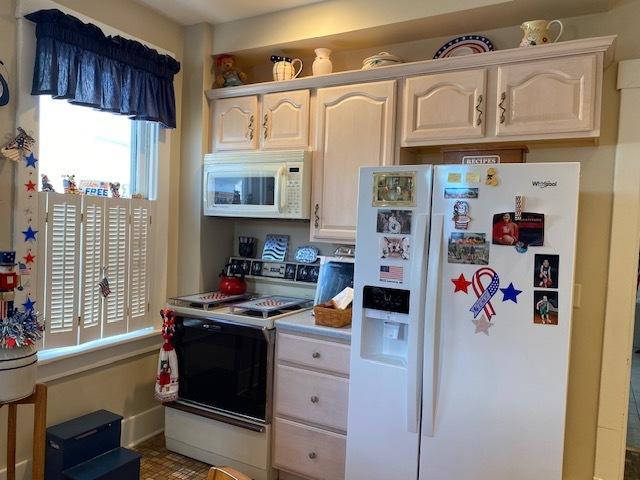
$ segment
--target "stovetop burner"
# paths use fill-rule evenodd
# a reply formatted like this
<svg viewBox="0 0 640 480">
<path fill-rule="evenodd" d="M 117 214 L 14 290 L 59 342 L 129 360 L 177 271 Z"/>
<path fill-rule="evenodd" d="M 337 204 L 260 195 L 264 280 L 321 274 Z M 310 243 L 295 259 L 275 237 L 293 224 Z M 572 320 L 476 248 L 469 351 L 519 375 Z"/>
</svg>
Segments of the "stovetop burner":
<svg viewBox="0 0 640 480">
<path fill-rule="evenodd" d="M 266 312 L 255 310 L 246 310 L 234 312 L 239 315 L 261 318 L 268 318 L 273 317 L 287 313 L 290 313 L 295 311 L 302 310 L 302 307 L 299 305 L 288 307 L 277 310 L 273 310 Z"/>
</svg>

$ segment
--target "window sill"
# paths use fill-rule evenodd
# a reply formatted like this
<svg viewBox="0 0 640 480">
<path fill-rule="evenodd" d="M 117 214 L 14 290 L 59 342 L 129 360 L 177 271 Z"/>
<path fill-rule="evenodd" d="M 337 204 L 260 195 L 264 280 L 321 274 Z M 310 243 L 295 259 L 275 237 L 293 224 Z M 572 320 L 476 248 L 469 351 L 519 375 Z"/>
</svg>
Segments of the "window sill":
<svg viewBox="0 0 640 480">
<path fill-rule="evenodd" d="M 132 357 L 158 350 L 161 344 L 160 329 L 153 327 L 149 327 L 137 331 L 91 342 L 82 345 L 45 350 L 38 353 L 38 382 L 43 383 L 104 366 Z"/>
</svg>

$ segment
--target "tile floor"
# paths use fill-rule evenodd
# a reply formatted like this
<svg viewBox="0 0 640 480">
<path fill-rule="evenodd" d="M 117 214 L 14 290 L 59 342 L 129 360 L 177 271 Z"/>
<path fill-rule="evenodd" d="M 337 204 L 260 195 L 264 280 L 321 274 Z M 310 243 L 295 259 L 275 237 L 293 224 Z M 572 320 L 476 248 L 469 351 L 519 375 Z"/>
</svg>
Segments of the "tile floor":
<svg viewBox="0 0 640 480">
<path fill-rule="evenodd" d="M 140 480 L 206 480 L 208 471 L 210 466 L 201 462 L 183 456 L 169 451 L 165 447 L 164 435 L 158 435 L 134 447 L 135 450 L 142 454 Z"/>
</svg>

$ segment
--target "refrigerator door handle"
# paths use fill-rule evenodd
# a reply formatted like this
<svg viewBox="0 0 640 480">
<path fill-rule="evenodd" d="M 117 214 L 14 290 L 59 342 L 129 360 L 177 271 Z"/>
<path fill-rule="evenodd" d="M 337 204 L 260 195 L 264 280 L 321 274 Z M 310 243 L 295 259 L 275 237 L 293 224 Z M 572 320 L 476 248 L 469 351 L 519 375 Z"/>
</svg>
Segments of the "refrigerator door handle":
<svg viewBox="0 0 640 480">
<path fill-rule="evenodd" d="M 417 321 L 413 324 L 409 325 L 409 336 L 407 374 L 407 431 L 411 433 L 417 433 L 419 429 L 422 386 L 422 350 L 421 345 L 422 329 L 420 323 L 423 314 L 421 301 L 417 301 L 417 306 L 420 310 L 419 314 L 414 317 Z M 412 282 L 424 278 L 424 263 L 426 259 L 427 232 L 428 214 L 417 215 L 414 221 L 416 225 L 416 231 L 415 238 L 423 241 L 424 249 L 423 254 L 419 256 L 419 260 L 412 265 L 413 269 L 411 276 Z"/>
<path fill-rule="evenodd" d="M 432 438 L 435 434 L 436 401 L 437 395 L 437 377 L 439 350 L 440 324 L 439 305 L 439 287 L 441 282 L 442 258 L 442 239 L 444 223 L 444 218 L 442 214 L 432 216 L 427 278 L 425 312 L 424 351 L 424 375 L 423 379 L 424 391 L 423 418 L 423 434 Z"/>
</svg>

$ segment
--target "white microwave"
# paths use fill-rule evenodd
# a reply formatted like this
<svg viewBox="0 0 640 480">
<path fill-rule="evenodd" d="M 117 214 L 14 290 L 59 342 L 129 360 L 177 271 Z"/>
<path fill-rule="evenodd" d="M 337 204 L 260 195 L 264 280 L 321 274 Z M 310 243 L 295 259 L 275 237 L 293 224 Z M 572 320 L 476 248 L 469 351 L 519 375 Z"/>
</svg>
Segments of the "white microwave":
<svg viewBox="0 0 640 480">
<path fill-rule="evenodd" d="M 204 214 L 210 216 L 299 219 L 309 219 L 310 207 L 311 169 L 310 152 L 306 150 L 281 151 L 219 152 L 205 155 L 203 179 Z"/>
</svg>

